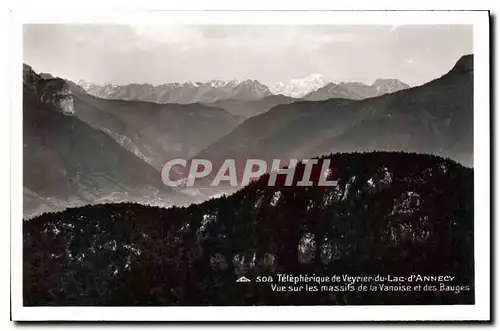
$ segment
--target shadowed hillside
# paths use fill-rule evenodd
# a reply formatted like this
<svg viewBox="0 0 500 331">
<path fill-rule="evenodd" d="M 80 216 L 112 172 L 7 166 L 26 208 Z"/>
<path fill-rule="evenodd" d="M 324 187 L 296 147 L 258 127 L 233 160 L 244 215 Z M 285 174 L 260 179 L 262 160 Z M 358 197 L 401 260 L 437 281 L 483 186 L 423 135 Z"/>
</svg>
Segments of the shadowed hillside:
<svg viewBox="0 0 500 331">
<path fill-rule="evenodd" d="M 278 105 L 285 104 L 289 104 L 300 99 L 293 98 L 281 95 L 271 95 L 258 100 L 242 100 L 232 99 L 220 100 L 213 103 L 207 105 L 218 108 L 224 109 L 228 111 L 229 113 L 247 118 L 259 115 L 268 111 L 272 108 Z"/>
<path fill-rule="evenodd" d="M 474 304 L 473 237 L 473 171 L 452 161 L 434 156 L 403 153 L 332 154 L 330 178 L 338 179 L 338 187 L 267 187 L 267 174 L 235 194 L 188 207 L 164 209 L 133 204 L 108 204 L 69 209 L 63 212 L 45 214 L 24 223 L 24 305 L 301 305 L 388 304 Z M 269 283 L 255 283 L 256 277 L 268 275 L 275 278 L 280 273 L 326 276 L 346 274 L 372 276 L 381 275 L 450 275 L 456 277 L 452 284 L 467 286 L 470 290 L 454 291 L 389 291 L 367 292 L 352 291 L 274 292 Z M 250 283 L 236 283 L 236 279 L 243 275 L 255 281 Z"/>
</svg>

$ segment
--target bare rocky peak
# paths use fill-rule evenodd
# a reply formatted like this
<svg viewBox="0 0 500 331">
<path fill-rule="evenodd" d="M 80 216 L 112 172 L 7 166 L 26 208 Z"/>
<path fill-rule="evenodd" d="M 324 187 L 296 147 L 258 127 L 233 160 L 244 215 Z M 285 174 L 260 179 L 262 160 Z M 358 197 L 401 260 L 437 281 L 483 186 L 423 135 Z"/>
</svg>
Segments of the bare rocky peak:
<svg viewBox="0 0 500 331">
<path fill-rule="evenodd" d="M 451 69 L 450 73 L 458 73 L 462 74 L 464 73 L 473 74 L 473 55 L 471 54 L 470 54 L 462 56 L 456 63 L 455 66 Z"/>
<path fill-rule="evenodd" d="M 38 96 L 41 102 L 53 105 L 55 109 L 66 115 L 74 115 L 75 111 L 74 106 L 74 102 L 71 90 L 69 84 L 64 79 L 58 78 L 45 78 L 35 73 L 31 66 L 23 64 L 23 84 Z M 45 74 L 45 77 L 53 76 Z"/>
</svg>

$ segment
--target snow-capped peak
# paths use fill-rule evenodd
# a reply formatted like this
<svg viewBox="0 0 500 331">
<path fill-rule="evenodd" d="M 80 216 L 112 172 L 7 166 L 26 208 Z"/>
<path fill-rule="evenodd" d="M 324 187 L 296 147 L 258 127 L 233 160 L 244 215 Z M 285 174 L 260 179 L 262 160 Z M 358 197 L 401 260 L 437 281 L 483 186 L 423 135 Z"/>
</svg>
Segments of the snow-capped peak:
<svg viewBox="0 0 500 331">
<path fill-rule="evenodd" d="M 238 85 L 242 82 L 240 80 L 234 79 L 229 81 L 223 80 L 213 80 L 209 81 L 210 86 L 214 88 L 227 87 L 233 87 Z"/>
<path fill-rule="evenodd" d="M 303 78 L 297 78 L 293 79 L 288 83 L 279 82 L 272 86 L 271 85 L 270 91 L 275 94 L 282 94 L 286 96 L 294 97 L 299 98 L 304 96 L 324 86 L 330 82 L 324 78 L 321 74 L 312 74 L 308 76 Z"/>
</svg>

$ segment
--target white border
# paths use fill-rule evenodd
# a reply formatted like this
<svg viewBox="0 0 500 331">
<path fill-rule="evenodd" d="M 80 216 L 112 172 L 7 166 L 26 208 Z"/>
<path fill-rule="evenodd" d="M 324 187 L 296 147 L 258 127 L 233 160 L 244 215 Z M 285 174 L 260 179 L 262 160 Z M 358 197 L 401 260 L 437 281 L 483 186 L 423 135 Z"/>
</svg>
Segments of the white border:
<svg viewBox="0 0 500 331">
<path fill-rule="evenodd" d="M 12 12 L 10 18 L 10 73 L 12 142 L 11 151 L 11 243 L 12 319 L 17 321 L 84 320 L 134 321 L 139 320 L 162 321 L 253 321 L 325 321 L 438 320 L 490 320 L 490 159 L 489 48 L 489 20 L 487 12 L 425 12 L 421 11 L 391 12 L 312 12 L 279 12 L 275 11 L 263 12 L 208 12 L 200 11 L 192 12 L 128 11 L 84 9 L 74 10 L 60 10 L 38 8 L 34 11 Z M 42 307 L 22 307 L 22 113 L 22 86 L 21 82 L 22 44 L 22 23 L 43 23 L 120 23 L 149 24 L 173 22 L 180 24 L 339 24 L 360 25 L 373 24 L 394 25 L 417 24 L 472 24 L 474 28 L 474 123 L 475 246 L 476 304 L 464 306 L 330 306 L 238 307 Z"/>
</svg>

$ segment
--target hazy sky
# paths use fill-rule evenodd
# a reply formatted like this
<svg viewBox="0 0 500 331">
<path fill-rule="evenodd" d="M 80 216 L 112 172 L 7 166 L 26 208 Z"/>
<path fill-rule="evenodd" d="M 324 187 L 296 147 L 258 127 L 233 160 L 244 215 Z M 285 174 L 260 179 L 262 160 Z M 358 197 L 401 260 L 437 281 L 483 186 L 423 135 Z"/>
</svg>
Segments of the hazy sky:
<svg viewBox="0 0 500 331">
<path fill-rule="evenodd" d="M 160 84 L 169 82 L 206 81 L 213 79 L 256 79 L 268 85 L 281 81 L 285 82 L 312 74 L 322 74 L 325 78 L 342 81 L 357 81 L 371 84 L 376 78 L 397 78 L 411 85 L 419 85 L 440 76 L 449 70 L 460 56 L 473 52 L 472 26 L 465 25 L 347 26 L 260 26 L 170 25 L 158 26 L 98 25 L 24 25 L 24 62 L 32 66 L 35 71 L 48 73 L 76 81 L 82 79 L 95 83 L 111 83 L 115 84 L 140 83 Z"/>
</svg>

